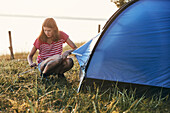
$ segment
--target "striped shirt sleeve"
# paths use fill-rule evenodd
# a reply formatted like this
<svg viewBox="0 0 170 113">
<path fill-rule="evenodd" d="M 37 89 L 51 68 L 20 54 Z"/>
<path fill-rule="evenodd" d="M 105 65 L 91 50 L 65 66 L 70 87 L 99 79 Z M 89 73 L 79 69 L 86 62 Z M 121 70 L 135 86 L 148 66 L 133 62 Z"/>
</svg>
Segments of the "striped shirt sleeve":
<svg viewBox="0 0 170 113">
<path fill-rule="evenodd" d="M 37 38 L 34 43 L 33 45 L 37 48 L 35 49 L 40 49 L 40 42 L 38 38 Z"/>
<path fill-rule="evenodd" d="M 66 32 L 60 31 L 60 39 L 63 39 L 65 41 L 63 43 L 67 42 L 66 41 L 69 37 L 70 36 L 65 33 Z"/>
</svg>

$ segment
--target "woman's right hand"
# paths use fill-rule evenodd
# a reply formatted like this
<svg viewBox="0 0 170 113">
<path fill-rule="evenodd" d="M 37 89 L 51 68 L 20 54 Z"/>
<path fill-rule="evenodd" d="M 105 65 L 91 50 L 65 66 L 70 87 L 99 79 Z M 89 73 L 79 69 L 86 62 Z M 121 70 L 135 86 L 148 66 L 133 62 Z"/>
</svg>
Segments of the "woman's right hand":
<svg viewBox="0 0 170 113">
<path fill-rule="evenodd" d="M 34 67 L 38 65 L 36 63 L 32 63 L 31 62 L 30 67 Z"/>
<path fill-rule="evenodd" d="M 34 67 L 38 65 L 35 63 L 33 63 L 32 59 L 34 55 L 37 50 L 35 46 L 34 45 L 31 51 L 28 55 L 27 59 L 30 66 L 30 67 Z"/>
</svg>

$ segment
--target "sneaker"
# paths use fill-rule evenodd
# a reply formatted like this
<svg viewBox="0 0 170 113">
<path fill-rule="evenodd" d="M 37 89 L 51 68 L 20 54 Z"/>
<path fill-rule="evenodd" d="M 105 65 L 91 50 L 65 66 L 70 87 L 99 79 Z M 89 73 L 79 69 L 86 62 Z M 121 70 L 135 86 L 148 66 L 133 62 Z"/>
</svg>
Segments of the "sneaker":
<svg viewBox="0 0 170 113">
<path fill-rule="evenodd" d="M 48 75 L 46 74 L 41 72 L 40 76 L 43 78 L 46 78 L 46 80 Z"/>
<path fill-rule="evenodd" d="M 58 74 L 58 78 L 65 78 L 64 74 L 62 73 L 63 74 Z"/>
</svg>

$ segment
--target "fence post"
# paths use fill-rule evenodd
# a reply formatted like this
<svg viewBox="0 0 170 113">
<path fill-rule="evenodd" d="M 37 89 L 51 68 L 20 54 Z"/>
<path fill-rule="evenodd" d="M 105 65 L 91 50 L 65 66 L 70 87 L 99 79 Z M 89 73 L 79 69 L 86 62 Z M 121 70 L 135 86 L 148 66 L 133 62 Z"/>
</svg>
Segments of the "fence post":
<svg viewBox="0 0 170 113">
<path fill-rule="evenodd" d="M 100 29 L 101 25 L 99 23 L 98 28 L 98 33 L 100 33 Z"/>
<path fill-rule="evenodd" d="M 9 35 L 9 39 L 10 45 L 9 49 L 11 54 L 11 59 L 14 59 L 13 49 L 12 44 L 11 31 L 8 31 Z"/>
</svg>

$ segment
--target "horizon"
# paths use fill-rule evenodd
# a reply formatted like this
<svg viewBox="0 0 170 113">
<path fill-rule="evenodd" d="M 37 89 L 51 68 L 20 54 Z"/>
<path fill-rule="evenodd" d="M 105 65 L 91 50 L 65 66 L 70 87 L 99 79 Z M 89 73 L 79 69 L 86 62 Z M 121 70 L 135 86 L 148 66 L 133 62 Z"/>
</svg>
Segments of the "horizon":
<svg viewBox="0 0 170 113">
<path fill-rule="evenodd" d="M 0 40 L 1 38 L 0 47 L 0 55 L 5 54 L 10 54 L 10 52 L 8 48 L 9 46 L 9 38 L 8 31 L 11 31 L 12 42 L 14 54 L 16 52 L 28 52 L 31 50 L 33 43 L 38 36 L 41 30 L 41 27 L 44 20 L 48 17 L 52 17 L 55 19 L 59 29 L 67 33 L 70 37 L 70 38 L 74 43 L 79 42 L 87 41 L 97 35 L 98 31 L 98 25 L 100 24 L 102 28 L 106 22 L 114 13 L 117 9 L 118 9 L 114 3 L 109 0 L 97 0 L 89 1 L 91 0 L 84 1 L 74 0 L 70 1 L 62 0 L 51 0 L 47 2 L 48 1 L 42 0 L 35 0 L 37 1 L 32 0 L 28 1 L 24 0 L 15 0 L 13 1 L 8 0 L 4 1 L 1 1 L 0 8 Z"/>
</svg>

